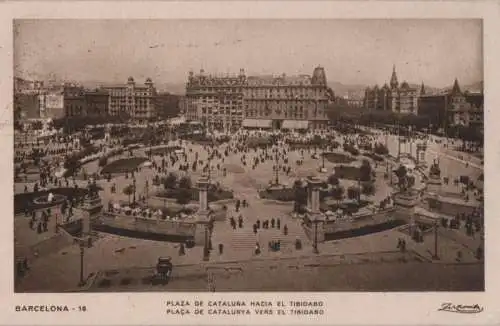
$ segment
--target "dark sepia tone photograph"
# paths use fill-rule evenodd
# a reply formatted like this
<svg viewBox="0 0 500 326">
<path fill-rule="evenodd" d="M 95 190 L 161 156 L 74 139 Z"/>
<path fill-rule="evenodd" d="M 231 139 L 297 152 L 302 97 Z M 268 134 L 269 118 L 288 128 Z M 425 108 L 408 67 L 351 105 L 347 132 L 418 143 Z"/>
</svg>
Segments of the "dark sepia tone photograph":
<svg viewBox="0 0 500 326">
<path fill-rule="evenodd" d="M 15 19 L 14 23 L 14 220 L 14 289 L 15 293 L 112 292 L 378 291 L 484 291 L 484 132 L 482 23 L 481 19 L 209 20 L 131 20 Z"/>
</svg>

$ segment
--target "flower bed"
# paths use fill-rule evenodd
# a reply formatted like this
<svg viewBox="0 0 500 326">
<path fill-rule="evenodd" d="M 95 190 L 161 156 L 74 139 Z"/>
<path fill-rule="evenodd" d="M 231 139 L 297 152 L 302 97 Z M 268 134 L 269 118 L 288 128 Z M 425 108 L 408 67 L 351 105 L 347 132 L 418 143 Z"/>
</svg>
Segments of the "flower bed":
<svg viewBox="0 0 500 326">
<path fill-rule="evenodd" d="M 336 163 L 351 163 L 354 161 L 356 161 L 357 160 L 347 155 L 340 153 L 325 153 L 325 160 L 326 158 L 329 162 Z"/>
<path fill-rule="evenodd" d="M 365 152 L 364 151 L 363 156 L 368 157 L 374 160 L 374 161 L 381 162 L 385 159 L 381 156 L 377 154 L 375 154 L 371 152 Z"/>
<path fill-rule="evenodd" d="M 150 151 L 151 153 L 153 155 L 162 155 L 169 154 L 176 151 L 176 150 L 180 150 L 183 148 L 179 146 L 167 146 L 165 147 L 153 148 L 151 151 L 147 150 L 145 154 L 150 155 Z"/>
<path fill-rule="evenodd" d="M 335 169 L 335 177 L 336 175 L 339 179 L 358 180 L 360 177 L 360 170 L 358 167 L 341 165 L 342 166 L 337 166 L 333 169 Z"/>
<path fill-rule="evenodd" d="M 139 166 L 147 160 L 147 158 L 141 157 L 133 157 L 131 158 L 119 159 L 114 161 L 107 165 L 101 170 L 101 174 L 116 173 L 122 173 L 135 171 Z"/>
<path fill-rule="evenodd" d="M 259 192 L 259 197 L 263 199 L 266 199 L 286 202 L 290 202 L 295 201 L 295 190 L 292 188 L 268 188 L 268 189 L 260 191 Z"/>
</svg>

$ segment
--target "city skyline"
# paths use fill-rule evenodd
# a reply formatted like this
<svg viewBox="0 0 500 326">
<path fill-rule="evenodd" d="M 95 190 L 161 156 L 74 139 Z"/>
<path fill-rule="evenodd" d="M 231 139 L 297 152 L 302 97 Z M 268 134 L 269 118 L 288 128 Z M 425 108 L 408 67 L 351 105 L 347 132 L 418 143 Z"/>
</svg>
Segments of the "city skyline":
<svg viewBox="0 0 500 326">
<path fill-rule="evenodd" d="M 250 75 L 275 74 L 311 74 L 315 66 L 325 67 L 328 82 L 339 82 L 346 85 L 381 85 L 389 80 L 394 64 L 401 82 L 424 83 L 433 87 L 449 87 L 456 77 L 462 85 L 482 81 L 482 20 L 463 20 L 152 20 L 15 20 L 14 25 L 15 77 L 45 80 L 52 79 L 107 83 L 125 82 L 128 76 L 133 76 L 140 83 L 150 76 L 156 84 L 184 83 L 190 70 L 197 72 L 202 69 L 211 74 L 237 73 L 241 67 Z"/>
</svg>

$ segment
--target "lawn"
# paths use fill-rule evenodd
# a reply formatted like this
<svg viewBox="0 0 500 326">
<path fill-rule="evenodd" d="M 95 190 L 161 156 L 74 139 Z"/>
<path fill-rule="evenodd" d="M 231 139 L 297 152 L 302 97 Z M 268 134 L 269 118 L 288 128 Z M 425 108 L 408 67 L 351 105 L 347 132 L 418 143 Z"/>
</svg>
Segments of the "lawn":
<svg viewBox="0 0 500 326">
<path fill-rule="evenodd" d="M 347 155 L 339 153 L 325 153 L 325 159 L 332 163 L 350 163 L 354 161 L 356 161 L 357 160 Z"/>
<path fill-rule="evenodd" d="M 374 160 L 375 161 L 380 162 L 384 161 L 384 158 L 381 156 L 377 154 L 370 152 L 363 152 L 362 156 L 368 157 Z"/>
<path fill-rule="evenodd" d="M 342 166 L 337 166 L 333 169 L 335 169 L 335 174 L 339 179 L 358 180 L 360 177 L 360 170 L 358 167 L 341 165 Z"/>
<path fill-rule="evenodd" d="M 277 188 L 268 188 L 268 189 L 260 191 L 259 192 L 259 197 L 263 199 L 266 199 L 287 202 L 291 202 L 295 200 L 295 189 L 291 188 L 281 188 L 283 189 Z"/>
<path fill-rule="evenodd" d="M 151 149 L 152 155 L 162 155 L 169 154 L 176 151 L 176 150 L 180 150 L 183 148 L 179 146 L 165 146 L 167 147 L 162 147 Z M 151 151 L 147 151 L 146 154 L 149 155 Z"/>
<path fill-rule="evenodd" d="M 101 170 L 101 174 L 116 173 L 122 173 L 135 171 L 141 164 L 148 160 L 147 158 L 143 157 L 133 157 L 131 158 L 119 159 L 112 162 L 108 164 Z"/>
</svg>

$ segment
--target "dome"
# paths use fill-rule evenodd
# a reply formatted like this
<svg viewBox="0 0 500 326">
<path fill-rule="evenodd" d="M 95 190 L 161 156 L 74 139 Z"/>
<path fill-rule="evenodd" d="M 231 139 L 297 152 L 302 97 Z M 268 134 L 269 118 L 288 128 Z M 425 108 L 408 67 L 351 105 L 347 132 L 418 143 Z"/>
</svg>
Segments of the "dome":
<svg viewBox="0 0 500 326">
<path fill-rule="evenodd" d="M 146 80 L 146 83 L 152 83 L 151 77 L 150 79 L 149 76 Z"/>
<path fill-rule="evenodd" d="M 134 81 L 134 79 L 131 75 L 128 79 L 128 83 L 133 83 Z"/>
<path fill-rule="evenodd" d="M 401 88 L 406 89 L 410 88 L 409 87 L 409 84 L 405 81 L 401 84 Z"/>
</svg>

